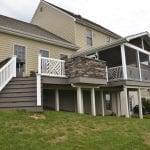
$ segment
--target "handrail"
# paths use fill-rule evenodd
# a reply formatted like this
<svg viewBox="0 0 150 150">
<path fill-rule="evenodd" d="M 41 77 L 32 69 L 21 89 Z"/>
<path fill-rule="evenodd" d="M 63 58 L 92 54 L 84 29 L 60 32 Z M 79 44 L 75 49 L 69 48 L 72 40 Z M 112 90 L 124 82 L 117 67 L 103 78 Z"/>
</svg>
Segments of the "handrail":
<svg viewBox="0 0 150 150">
<path fill-rule="evenodd" d="M 16 56 L 14 56 L 1 68 L 0 69 L 0 91 L 2 91 L 2 90 L 8 83 L 13 77 L 16 77 Z"/>
<path fill-rule="evenodd" d="M 59 77 L 66 77 L 65 74 L 65 62 L 66 61 L 52 58 L 43 57 L 40 55 L 39 54 L 38 63 L 38 74 L 44 75 L 44 76 Z"/>
</svg>

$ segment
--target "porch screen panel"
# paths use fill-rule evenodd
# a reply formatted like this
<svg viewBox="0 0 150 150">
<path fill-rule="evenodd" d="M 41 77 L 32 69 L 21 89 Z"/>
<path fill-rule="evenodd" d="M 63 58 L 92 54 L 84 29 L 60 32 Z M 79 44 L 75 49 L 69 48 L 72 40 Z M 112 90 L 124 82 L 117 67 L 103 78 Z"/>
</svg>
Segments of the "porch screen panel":
<svg viewBox="0 0 150 150">
<path fill-rule="evenodd" d="M 138 65 L 139 67 L 138 62 L 139 64 L 138 60 L 138 56 L 137 51 L 131 48 L 127 47 L 125 47 L 126 64 L 127 66 L 127 76 L 128 80 L 139 80 L 140 78 L 139 68 Z"/>
</svg>

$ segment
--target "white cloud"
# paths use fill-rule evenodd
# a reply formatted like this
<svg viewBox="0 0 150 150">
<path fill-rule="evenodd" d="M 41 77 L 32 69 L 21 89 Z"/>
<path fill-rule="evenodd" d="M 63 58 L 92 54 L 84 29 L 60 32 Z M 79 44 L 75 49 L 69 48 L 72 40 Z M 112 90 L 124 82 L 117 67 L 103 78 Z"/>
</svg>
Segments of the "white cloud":
<svg viewBox="0 0 150 150">
<path fill-rule="evenodd" d="M 145 31 L 145 30 L 150 31 L 150 10 L 149 8 L 150 4 L 149 0 L 70 0 L 46 0 L 48 1 L 63 8 L 71 11 L 75 13 L 80 14 L 84 17 L 93 21 L 121 35 L 127 35 Z M 31 18 L 40 0 L 0 0 L 0 14 L 2 14 L 19 19 L 26 21 L 30 21 Z"/>
</svg>

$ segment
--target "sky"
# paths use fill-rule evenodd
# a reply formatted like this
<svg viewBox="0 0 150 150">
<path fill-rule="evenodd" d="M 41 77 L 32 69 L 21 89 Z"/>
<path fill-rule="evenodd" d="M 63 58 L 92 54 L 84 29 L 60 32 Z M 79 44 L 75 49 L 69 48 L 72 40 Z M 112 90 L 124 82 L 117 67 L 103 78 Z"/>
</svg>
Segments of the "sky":
<svg viewBox="0 0 150 150">
<path fill-rule="evenodd" d="M 58 6 L 80 15 L 95 22 L 108 29 L 122 36 L 126 36 L 146 31 L 150 31 L 150 0 L 45 0 L 47 1 Z M 30 22 L 31 19 L 40 1 L 41 0 L 0 0 L 0 15 L 4 15 L 24 21 L 29 22 Z"/>
</svg>

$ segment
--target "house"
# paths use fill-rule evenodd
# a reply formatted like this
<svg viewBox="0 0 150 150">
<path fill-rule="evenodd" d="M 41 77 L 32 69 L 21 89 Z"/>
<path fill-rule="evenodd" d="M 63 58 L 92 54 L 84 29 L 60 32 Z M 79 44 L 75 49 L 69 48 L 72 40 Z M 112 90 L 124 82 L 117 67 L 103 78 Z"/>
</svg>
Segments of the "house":
<svg viewBox="0 0 150 150">
<path fill-rule="evenodd" d="M 93 116 L 100 115 L 104 116 L 105 115 L 115 114 L 118 116 L 125 116 L 128 118 L 132 116 L 133 108 L 137 105 L 139 105 L 139 114 L 140 118 L 143 118 L 141 98 L 143 95 L 149 97 L 148 90 L 150 86 L 150 68 L 149 64 L 150 48 L 150 42 L 149 33 L 145 32 L 135 35 L 129 36 L 124 38 L 97 24 L 80 16 L 49 3 L 43 0 L 41 0 L 37 9 L 30 23 L 23 22 L 15 19 L 0 15 L 0 100 L 0 109 L 23 109 L 36 112 L 43 111 L 43 109 L 51 109 L 76 112 L 83 114 L 83 113 L 92 114 Z"/>
</svg>

